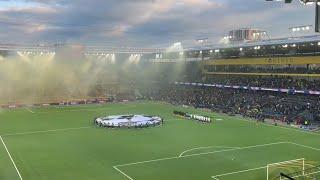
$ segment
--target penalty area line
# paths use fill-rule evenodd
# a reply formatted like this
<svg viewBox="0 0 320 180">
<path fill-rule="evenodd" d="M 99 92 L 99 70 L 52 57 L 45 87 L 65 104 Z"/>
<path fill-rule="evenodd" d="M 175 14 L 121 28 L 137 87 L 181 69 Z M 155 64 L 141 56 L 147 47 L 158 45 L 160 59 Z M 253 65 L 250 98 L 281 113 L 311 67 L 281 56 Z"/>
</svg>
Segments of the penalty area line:
<svg viewBox="0 0 320 180">
<path fill-rule="evenodd" d="M 27 107 L 23 108 L 29 112 L 35 114 L 33 113 L 36 113 L 29 108 Z"/>
<path fill-rule="evenodd" d="M 4 134 L 0 136 L 6 137 L 4 136 L 9 136 L 24 135 L 34 134 L 41 133 L 55 132 L 60 131 L 76 130 L 83 129 L 87 129 L 93 127 L 91 126 L 87 126 L 83 127 L 69 128 L 56 129 L 48 130 L 35 131 L 27 132 L 18 133 Z"/>
<path fill-rule="evenodd" d="M 216 148 L 232 149 L 236 149 L 241 147 L 237 147 L 223 146 L 207 146 L 205 147 L 199 147 L 186 150 L 182 152 L 179 156 L 180 157 L 182 157 L 185 153 L 195 150 L 203 149 Z"/>
<path fill-rule="evenodd" d="M 286 144 L 289 142 L 274 142 L 276 143 L 271 143 L 255 145 L 243 147 L 236 148 L 230 149 L 221 150 L 217 151 L 213 151 L 202 153 L 193 154 L 181 156 L 182 157 L 177 156 L 164 158 L 159 159 L 155 159 L 143 161 L 131 163 L 124 164 L 114 166 L 116 167 L 119 167 L 135 165 L 147 163 L 162 161 L 166 160 L 177 159 L 192 157 L 197 156 L 212 154 L 226 152 L 241 150 L 245 149 L 249 149 L 261 147 L 276 145 L 282 144 Z"/>
<path fill-rule="evenodd" d="M 20 180 L 24 180 L 23 179 L 14 161 L 5 143 L 1 135 L 0 137 L 1 141 L 3 145 L 4 146 L 7 153 L 16 171 L 20 179 Z"/>
<path fill-rule="evenodd" d="M 299 146 L 310 149 L 318 151 L 320 151 L 320 149 L 313 147 L 300 144 L 292 142 L 288 142 L 289 144 L 293 144 L 294 145 Z"/>
<path fill-rule="evenodd" d="M 216 180 L 220 180 L 217 178 L 220 177 L 230 175 L 242 173 L 252 171 L 263 169 L 267 168 L 267 166 L 263 166 L 261 167 L 249 169 L 238 171 L 227 173 L 223 174 L 215 175 L 210 178 L 212 178 Z"/>
<path fill-rule="evenodd" d="M 131 180 L 135 180 L 132 178 L 128 175 L 115 166 L 112 167 L 127 178 Z"/>
</svg>

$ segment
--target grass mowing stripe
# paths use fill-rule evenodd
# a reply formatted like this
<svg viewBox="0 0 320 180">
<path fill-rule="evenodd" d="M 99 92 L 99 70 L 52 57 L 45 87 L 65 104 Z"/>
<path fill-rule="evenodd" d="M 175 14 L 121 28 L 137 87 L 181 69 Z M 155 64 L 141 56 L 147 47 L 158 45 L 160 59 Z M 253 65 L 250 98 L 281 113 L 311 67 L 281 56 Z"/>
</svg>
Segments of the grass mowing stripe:
<svg viewBox="0 0 320 180">
<path fill-rule="evenodd" d="M 5 143 L 1 135 L 0 137 L 1 141 L 3 145 L 4 146 L 7 153 L 12 163 L 13 164 L 16 171 L 20 179 L 20 180 L 24 180 L 23 179 L 14 161 Z"/>
</svg>

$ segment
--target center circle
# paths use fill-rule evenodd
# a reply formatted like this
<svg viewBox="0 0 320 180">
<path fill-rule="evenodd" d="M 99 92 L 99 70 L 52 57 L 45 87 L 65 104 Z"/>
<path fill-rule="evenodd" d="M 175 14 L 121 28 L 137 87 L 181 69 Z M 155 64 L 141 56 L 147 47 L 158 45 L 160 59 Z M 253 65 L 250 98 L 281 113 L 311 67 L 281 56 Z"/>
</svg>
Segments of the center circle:
<svg viewBox="0 0 320 180">
<path fill-rule="evenodd" d="M 162 124 L 163 124 L 163 119 L 157 116 L 143 115 L 111 115 L 113 116 L 99 117 L 94 119 L 94 124 L 98 125 L 96 126 L 112 128 L 114 127 L 121 128 L 125 127 L 129 128 L 133 127 L 138 128 L 151 127 L 158 126 Z"/>
</svg>

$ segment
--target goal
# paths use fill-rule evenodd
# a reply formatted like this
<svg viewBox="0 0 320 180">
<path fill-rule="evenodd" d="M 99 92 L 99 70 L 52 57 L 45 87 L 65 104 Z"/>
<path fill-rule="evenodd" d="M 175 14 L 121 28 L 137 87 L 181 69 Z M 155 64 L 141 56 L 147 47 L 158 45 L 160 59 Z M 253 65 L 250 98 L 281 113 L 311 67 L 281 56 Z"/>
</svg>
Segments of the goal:
<svg viewBox="0 0 320 180">
<path fill-rule="evenodd" d="M 303 158 L 299 158 L 301 159 L 298 159 L 286 161 L 276 163 L 268 164 L 267 167 L 267 180 L 277 180 L 275 179 L 282 180 L 295 179 L 288 176 L 291 174 L 296 173 L 295 176 L 304 176 L 305 174 L 305 159 Z"/>
</svg>

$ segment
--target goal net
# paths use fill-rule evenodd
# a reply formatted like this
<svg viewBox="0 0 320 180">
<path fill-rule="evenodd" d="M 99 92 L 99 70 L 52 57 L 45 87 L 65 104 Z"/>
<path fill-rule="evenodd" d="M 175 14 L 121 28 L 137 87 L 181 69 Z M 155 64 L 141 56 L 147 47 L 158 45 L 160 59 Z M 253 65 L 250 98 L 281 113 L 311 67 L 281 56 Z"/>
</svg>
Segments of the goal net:
<svg viewBox="0 0 320 180">
<path fill-rule="evenodd" d="M 304 158 L 300 158 L 302 159 L 299 159 L 287 161 L 277 163 L 269 164 L 267 166 L 267 180 L 316 180 L 320 180 L 320 165 L 315 165 L 316 162 L 312 161 L 307 161 L 306 162 Z"/>
<path fill-rule="evenodd" d="M 299 159 L 292 160 L 275 163 L 269 164 L 267 166 L 267 180 L 276 180 L 276 179 L 280 180 L 295 179 L 289 175 L 291 175 L 294 173 L 299 173 L 294 175 L 297 176 L 303 176 L 305 172 L 305 159 L 303 158 Z"/>
</svg>

